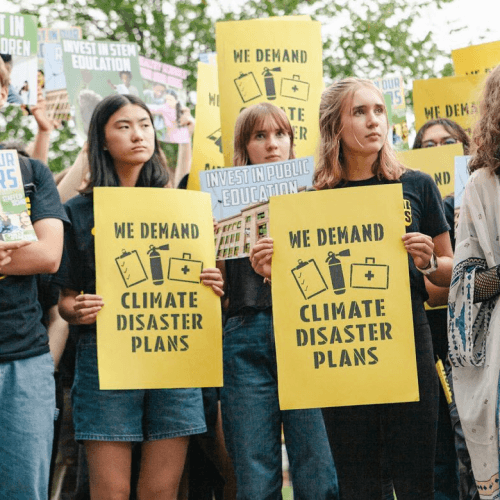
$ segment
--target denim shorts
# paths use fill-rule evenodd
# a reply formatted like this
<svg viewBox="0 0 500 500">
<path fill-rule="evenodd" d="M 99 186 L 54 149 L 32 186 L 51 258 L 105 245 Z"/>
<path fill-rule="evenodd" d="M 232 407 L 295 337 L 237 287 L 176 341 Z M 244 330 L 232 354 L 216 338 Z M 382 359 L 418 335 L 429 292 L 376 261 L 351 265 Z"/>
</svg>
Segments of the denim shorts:
<svg viewBox="0 0 500 500">
<path fill-rule="evenodd" d="M 97 348 L 94 336 L 81 338 L 77 347 L 75 378 L 72 390 L 73 414 L 76 440 L 81 441 L 89 440 L 110 441 L 149 441 L 179 437 L 202 433 L 206 431 L 201 388 L 177 389 L 117 390 L 99 390 L 97 359 Z"/>
</svg>

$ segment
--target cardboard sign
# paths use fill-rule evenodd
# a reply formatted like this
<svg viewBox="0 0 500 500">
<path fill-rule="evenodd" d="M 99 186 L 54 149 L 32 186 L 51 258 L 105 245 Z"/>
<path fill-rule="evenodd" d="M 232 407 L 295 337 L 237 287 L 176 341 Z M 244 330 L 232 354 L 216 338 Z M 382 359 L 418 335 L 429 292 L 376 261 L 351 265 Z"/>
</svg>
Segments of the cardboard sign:
<svg viewBox="0 0 500 500">
<path fill-rule="evenodd" d="M 138 56 L 138 45 L 131 43 L 120 43 L 104 41 L 70 40 L 62 39 L 63 62 L 69 100 L 75 110 L 75 120 L 77 131 L 82 138 L 86 139 L 89 124 L 94 108 L 104 97 L 115 93 L 136 95 L 144 100 L 142 79 L 139 67 Z"/>
<path fill-rule="evenodd" d="M 452 52 L 452 58 L 456 75 L 472 75 L 489 73 L 496 66 L 500 63 L 500 41 L 496 41 L 488 43 L 476 45 L 454 50 Z"/>
<path fill-rule="evenodd" d="M 272 197 L 270 201 L 271 227 L 274 243 L 272 270 L 273 313 L 277 356 L 280 409 L 290 409 L 402 402 L 419 400 L 407 253 L 400 237 L 405 231 L 402 188 L 399 184 L 300 193 L 295 195 Z"/>
<path fill-rule="evenodd" d="M 437 185 L 443 198 L 454 193 L 455 187 L 455 157 L 463 155 L 463 144 L 452 144 L 443 146 L 418 149 L 397 153 L 398 159 L 406 166 L 415 170 L 420 170 L 429 174 L 433 178 Z"/>
<path fill-rule="evenodd" d="M 26 197 L 17 151 L 13 150 L 0 150 L 0 241 L 37 241 L 37 237 L 31 222 L 30 215 L 29 198 Z"/>
<path fill-rule="evenodd" d="M 281 162 L 244 166 L 199 172 L 202 190 L 211 194 L 212 200 L 212 210 L 217 221 L 215 229 L 217 260 L 248 257 L 252 247 L 261 238 L 269 235 L 269 200 L 271 196 L 285 195 L 303 191 L 312 186 L 312 179 L 314 172 L 313 156 Z"/>
<path fill-rule="evenodd" d="M 322 51 L 320 23 L 300 17 L 296 19 L 290 17 L 261 20 L 218 22 L 216 26 L 222 138 L 222 147 L 226 166 L 232 165 L 234 126 L 238 115 L 244 108 L 260 102 L 269 102 L 283 109 L 287 115 L 294 130 L 295 139 L 296 157 L 313 156 L 319 139 L 319 104 L 323 86 Z"/>
<path fill-rule="evenodd" d="M 447 118 L 456 122 L 470 134 L 471 130 L 479 116 L 479 101 L 485 74 L 479 75 L 448 77 L 438 79 L 418 80 L 413 81 L 413 93 L 415 120 L 415 126 L 417 131 L 429 120 L 439 118 Z"/>
<path fill-rule="evenodd" d="M 139 56 L 140 69 L 143 80 L 145 101 L 154 116 L 154 125 L 159 140 L 169 143 L 189 143 L 189 135 L 188 128 L 179 126 L 182 107 L 186 105 L 186 92 L 183 88 L 183 82 L 189 74 L 186 70 L 150 59 Z"/>
<path fill-rule="evenodd" d="M 47 72 L 45 69 L 45 60 L 47 56 L 47 44 L 56 44 L 60 46 L 61 38 L 78 40 L 82 38 L 82 29 L 79 27 L 73 26 L 68 28 L 38 28 L 37 32 L 38 34 L 38 68 L 43 70 L 47 78 Z M 62 63 L 62 56 L 61 58 L 61 66 L 60 71 L 63 72 Z M 65 88 L 64 86 L 59 88 Z"/>
<path fill-rule="evenodd" d="M 222 151 L 222 137 L 219 106 L 220 102 L 218 80 L 217 63 L 207 64 L 200 62 L 198 66 L 196 120 L 193 141 L 193 152 L 192 165 L 188 181 L 188 189 L 199 190 L 200 186 L 199 172 L 206 171 L 224 167 L 224 159 Z"/>
<path fill-rule="evenodd" d="M 96 288 L 106 304 L 98 316 L 97 326 L 100 389 L 141 389 L 222 386 L 222 333 L 220 300 L 211 289 L 199 282 L 202 268 L 215 267 L 212 219 L 209 194 L 182 190 L 120 187 L 116 188 L 95 188 L 94 193 L 96 267 Z"/>
<path fill-rule="evenodd" d="M 390 109 L 388 106 L 388 113 L 390 111 L 390 123 L 392 130 L 392 141 L 395 149 L 400 151 L 409 149 L 408 140 L 409 133 L 406 118 L 406 105 L 404 83 L 403 77 L 399 74 L 394 76 L 389 76 L 373 80 L 374 84 L 383 92 L 384 96 L 389 96 L 390 100 Z"/>
<path fill-rule="evenodd" d="M 35 105 L 37 101 L 37 73 L 38 69 L 37 48 L 37 20 L 36 16 L 4 13 L 0 14 L 0 54 L 11 54 L 13 67 L 10 76 L 10 80 L 9 96 L 7 102 L 13 104 Z"/>
</svg>

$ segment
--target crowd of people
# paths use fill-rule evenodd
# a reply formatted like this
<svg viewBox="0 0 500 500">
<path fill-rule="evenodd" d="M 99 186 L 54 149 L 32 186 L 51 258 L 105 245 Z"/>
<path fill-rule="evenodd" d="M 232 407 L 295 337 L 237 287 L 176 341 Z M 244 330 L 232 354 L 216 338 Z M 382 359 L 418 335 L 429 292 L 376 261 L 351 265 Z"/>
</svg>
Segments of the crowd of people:
<svg viewBox="0 0 500 500">
<path fill-rule="evenodd" d="M 470 175 L 456 227 L 453 195 L 443 200 L 431 176 L 404 166 L 396 157 L 389 139 L 389 118 L 382 93 L 370 80 L 348 78 L 335 82 L 323 92 L 319 112 L 320 139 L 313 185 L 315 190 L 352 188 L 400 183 L 412 213 L 402 241 L 408 258 L 419 395 L 418 402 L 283 411 L 279 404 L 271 292 L 273 239 L 261 237 L 247 258 L 223 261 L 202 271 L 199 279 L 220 298 L 224 313 L 223 363 L 224 383 L 221 389 L 99 390 L 95 323 L 107 298 L 96 295 L 93 187 L 184 188 L 189 170 L 190 144 L 182 145 L 182 165 L 174 175 L 167 164 L 155 132 L 155 117 L 146 104 L 133 94 L 113 94 L 101 100 L 91 116 L 87 141 L 72 169 L 55 180 L 47 167 L 51 124 L 45 114 L 42 94 L 33 113 L 39 128 L 33 147 L 16 146 L 29 207 L 28 214 L 38 241 L 0 242 L 0 489 L 0 499 L 47 500 L 53 475 L 64 396 L 55 371 L 65 353 L 75 367 L 71 393 L 75 440 L 86 449 L 79 469 L 89 476 L 72 498 L 113 499 L 280 499 L 282 486 L 282 437 L 287 449 L 294 495 L 297 500 L 368 500 L 397 498 L 401 500 L 467 500 L 500 498 L 499 471 L 498 376 L 500 371 L 498 301 L 500 290 L 500 152 L 500 66 L 488 76 L 481 104 L 481 115 L 471 140 L 458 124 L 445 118 L 429 121 L 417 133 L 413 149 L 460 143 L 471 156 Z M 234 133 L 234 167 L 295 159 L 294 132 L 284 111 L 268 102 L 247 107 L 237 118 Z M 0 107 L 6 103 L 9 91 L 9 70 L 0 60 Z M 436 374 L 436 357 L 444 364 L 453 396 L 449 402 Z M 210 463 L 206 489 L 201 487 L 199 453 Z M 178 111 L 177 119 L 193 128 L 189 113 Z M 424 303 L 442 308 L 425 311 Z M 68 351 L 72 338 L 77 347 Z"/>
</svg>

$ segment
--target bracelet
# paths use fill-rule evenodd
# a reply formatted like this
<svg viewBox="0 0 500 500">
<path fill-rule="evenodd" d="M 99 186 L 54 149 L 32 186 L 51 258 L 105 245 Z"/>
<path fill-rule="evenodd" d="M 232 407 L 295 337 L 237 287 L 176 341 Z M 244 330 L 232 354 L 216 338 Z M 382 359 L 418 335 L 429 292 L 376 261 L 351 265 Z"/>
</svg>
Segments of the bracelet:
<svg viewBox="0 0 500 500">
<path fill-rule="evenodd" d="M 266 284 L 267 282 L 270 286 L 272 283 L 270 278 L 264 277 L 263 283 Z"/>
</svg>

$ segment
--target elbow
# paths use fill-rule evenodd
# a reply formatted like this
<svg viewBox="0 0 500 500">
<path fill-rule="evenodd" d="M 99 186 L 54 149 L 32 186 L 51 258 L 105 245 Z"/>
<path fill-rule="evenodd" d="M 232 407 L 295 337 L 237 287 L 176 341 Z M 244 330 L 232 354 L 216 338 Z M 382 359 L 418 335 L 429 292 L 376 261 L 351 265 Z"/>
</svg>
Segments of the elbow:
<svg viewBox="0 0 500 500">
<path fill-rule="evenodd" d="M 45 273 L 50 274 L 55 274 L 59 269 L 61 261 L 61 257 L 56 258 L 50 258 L 46 264 L 47 271 L 46 269 Z"/>
<path fill-rule="evenodd" d="M 60 317 L 69 324 L 76 324 L 75 321 L 73 311 L 67 307 L 64 301 L 60 301 L 58 305 L 58 309 Z"/>
</svg>

